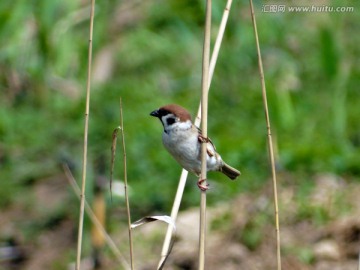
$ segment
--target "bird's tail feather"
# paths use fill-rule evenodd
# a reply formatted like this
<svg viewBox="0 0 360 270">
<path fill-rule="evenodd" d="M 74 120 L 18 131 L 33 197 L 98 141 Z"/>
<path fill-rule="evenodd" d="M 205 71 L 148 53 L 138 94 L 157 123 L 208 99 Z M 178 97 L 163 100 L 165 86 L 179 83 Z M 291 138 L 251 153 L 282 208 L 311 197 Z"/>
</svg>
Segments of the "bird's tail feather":
<svg viewBox="0 0 360 270">
<path fill-rule="evenodd" d="M 239 176 L 241 175 L 240 171 L 239 171 L 236 169 L 232 167 L 225 163 L 224 163 L 220 169 L 221 172 L 227 176 L 232 180 L 234 180 Z"/>
</svg>

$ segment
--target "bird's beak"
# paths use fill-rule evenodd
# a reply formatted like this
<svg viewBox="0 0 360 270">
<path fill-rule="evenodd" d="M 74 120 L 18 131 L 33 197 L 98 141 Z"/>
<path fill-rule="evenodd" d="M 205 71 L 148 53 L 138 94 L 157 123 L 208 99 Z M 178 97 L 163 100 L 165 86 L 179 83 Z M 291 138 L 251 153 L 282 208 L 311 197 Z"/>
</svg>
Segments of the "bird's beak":
<svg viewBox="0 0 360 270">
<path fill-rule="evenodd" d="M 155 117 L 159 117 L 159 111 L 157 110 L 155 110 L 151 112 L 150 115 Z"/>
</svg>

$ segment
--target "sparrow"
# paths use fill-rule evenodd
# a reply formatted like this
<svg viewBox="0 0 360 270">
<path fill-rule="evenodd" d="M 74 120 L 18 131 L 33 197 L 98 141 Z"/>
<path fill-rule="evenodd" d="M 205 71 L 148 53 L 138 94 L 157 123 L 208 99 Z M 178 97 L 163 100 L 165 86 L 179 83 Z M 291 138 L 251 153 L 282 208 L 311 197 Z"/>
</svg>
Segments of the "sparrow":
<svg viewBox="0 0 360 270">
<path fill-rule="evenodd" d="M 207 171 L 217 171 L 221 172 L 227 176 L 232 180 L 236 179 L 240 175 L 240 171 L 226 164 L 222 159 L 211 140 L 202 136 L 201 130 L 192 123 L 191 116 L 189 112 L 184 108 L 176 104 L 169 104 L 151 112 L 150 115 L 158 118 L 162 123 L 164 130 L 162 136 L 162 141 L 165 148 L 184 169 L 195 174 L 196 176 L 200 177 L 201 171 L 201 143 L 207 143 L 207 155 L 206 159 L 207 165 Z M 208 189 L 208 187 L 203 185 L 204 179 L 199 179 L 197 184 L 200 189 L 204 191 Z"/>
</svg>

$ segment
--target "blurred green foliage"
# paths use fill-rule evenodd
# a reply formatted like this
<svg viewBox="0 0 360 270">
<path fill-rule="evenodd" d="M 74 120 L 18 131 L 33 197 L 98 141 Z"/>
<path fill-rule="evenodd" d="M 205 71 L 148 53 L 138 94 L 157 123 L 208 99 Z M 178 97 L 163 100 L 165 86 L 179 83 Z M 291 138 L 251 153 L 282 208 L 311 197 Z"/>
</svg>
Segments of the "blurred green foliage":
<svg viewBox="0 0 360 270">
<path fill-rule="evenodd" d="M 181 169 L 161 145 L 162 127 L 158 121 L 149 117 L 149 112 L 167 103 L 177 103 L 186 107 L 195 115 L 200 97 L 200 87 L 204 8 L 202 1 L 177 0 L 159 1 L 114 1 L 98 2 L 96 8 L 93 47 L 94 60 L 90 115 L 89 150 L 89 178 L 101 173 L 109 176 L 111 136 L 113 129 L 119 125 L 119 97 L 123 100 L 124 119 L 128 164 L 128 177 L 132 190 L 131 205 L 136 216 L 170 209 Z M 0 206 L 6 206 L 37 179 L 60 172 L 62 162 L 69 162 L 79 178 L 81 170 L 87 60 L 89 5 L 73 1 L 18 1 L 2 0 L 0 6 Z M 302 174 L 326 171 L 357 178 L 360 173 L 360 124 L 359 120 L 360 50 L 360 14 L 358 10 L 348 13 L 261 13 L 261 2 L 255 5 L 267 86 L 270 112 L 279 169 Z M 226 161 L 243 172 L 239 181 L 229 182 L 221 174 L 211 173 L 209 177 L 211 186 L 209 201 L 225 200 L 240 192 L 257 189 L 269 176 L 266 132 L 252 25 L 247 1 L 234 1 L 213 80 L 209 100 L 209 134 Z M 199 199 L 194 176 L 190 176 L 182 207 L 198 204 Z M 222 16 L 224 1 L 213 1 L 213 40 Z M 122 154 L 117 153 L 116 176 L 122 178 Z M 334 0 L 331 5 L 337 6 L 347 4 Z"/>
</svg>

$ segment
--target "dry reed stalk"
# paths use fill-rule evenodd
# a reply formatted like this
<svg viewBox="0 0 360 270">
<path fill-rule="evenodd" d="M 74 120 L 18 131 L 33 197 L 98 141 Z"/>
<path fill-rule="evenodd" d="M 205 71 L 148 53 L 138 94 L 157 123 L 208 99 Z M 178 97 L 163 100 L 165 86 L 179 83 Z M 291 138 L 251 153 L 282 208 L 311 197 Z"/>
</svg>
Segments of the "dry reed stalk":
<svg viewBox="0 0 360 270">
<path fill-rule="evenodd" d="M 105 240 L 108 245 L 110 249 L 114 254 L 118 261 L 124 268 L 125 269 L 130 269 L 130 267 L 116 245 L 106 231 L 92 210 L 88 202 L 85 199 L 85 210 L 88 215 L 90 219 L 97 228 L 102 234 L 105 238 Z M 66 177 L 68 180 L 75 193 L 79 199 L 80 201 L 81 191 L 74 178 L 69 168 L 65 163 L 63 167 Z"/>
<path fill-rule="evenodd" d="M 281 251 L 280 236 L 279 213 L 278 205 L 277 184 L 274 153 L 271 131 L 270 120 L 267 101 L 266 88 L 262 61 L 260 48 L 258 35 L 255 15 L 252 0 L 248 0 L 250 1 L 250 8 L 255 37 L 257 53 L 258 57 L 258 65 L 262 91 L 263 103 L 265 114 L 267 130 L 268 144 L 270 159 L 272 175 L 273 184 L 274 202 L 275 222 L 276 228 L 277 262 L 277 269 L 281 270 Z"/>
<path fill-rule="evenodd" d="M 124 184 L 125 196 L 127 213 L 128 223 L 129 244 L 130 248 L 130 261 L 131 269 L 134 270 L 133 247 L 133 241 L 132 234 L 131 221 L 130 208 L 128 192 L 127 175 L 127 166 L 126 151 L 125 142 L 124 129 L 123 118 L 122 105 L 122 101 L 120 97 L 120 123 L 122 139 L 123 152 L 123 156 L 124 176 Z"/>
<path fill-rule="evenodd" d="M 171 213 L 171 219 L 175 222 L 176 220 L 182 198 L 182 196 L 185 186 L 188 174 L 188 172 L 184 168 L 181 173 L 181 174 L 177 190 L 175 197 L 174 202 Z M 167 231 L 165 237 L 161 254 L 161 257 L 158 266 L 159 267 L 163 265 L 169 253 L 171 240 L 173 232 L 173 230 L 172 226 L 168 225 Z"/>
<path fill-rule="evenodd" d="M 77 251 L 76 266 L 76 270 L 80 270 L 81 254 L 82 243 L 83 231 L 84 215 L 85 201 L 86 173 L 87 161 L 87 154 L 88 132 L 90 100 L 91 77 L 92 51 L 93 27 L 94 18 L 95 0 L 91 0 L 90 23 L 89 39 L 88 60 L 87 79 L 86 94 L 86 104 L 85 113 L 84 136 L 83 156 L 82 173 L 82 181 L 80 199 L 80 204 L 79 221 L 78 230 Z"/>
<path fill-rule="evenodd" d="M 218 56 L 223 37 L 229 14 L 232 3 L 232 0 L 228 0 L 225 8 L 223 14 L 219 29 L 215 43 L 213 52 L 211 58 L 209 72 L 209 79 L 207 91 L 209 91 L 212 79 Z M 172 220 L 176 221 L 185 186 L 188 174 L 188 173 L 184 168 L 181 173 L 177 190 L 172 209 L 171 216 Z M 169 225 L 167 229 L 166 235 L 164 241 L 159 264 L 161 266 L 168 255 L 173 231 L 173 228 Z M 200 102 L 194 124 L 199 127 L 201 122 L 201 102 Z"/>
<path fill-rule="evenodd" d="M 205 31 L 204 36 L 203 58 L 202 73 L 201 106 L 201 115 L 202 121 L 201 125 L 202 131 L 202 135 L 206 140 L 202 140 L 201 149 L 201 179 L 203 185 L 206 186 L 207 184 L 206 180 L 207 176 L 207 140 L 208 106 L 208 96 L 209 74 L 210 50 L 211 19 L 211 0 L 207 0 L 206 3 Z M 198 270 L 205 270 L 205 253 L 206 231 L 206 189 L 201 190 L 200 213 L 199 252 L 199 263 Z"/>
</svg>

